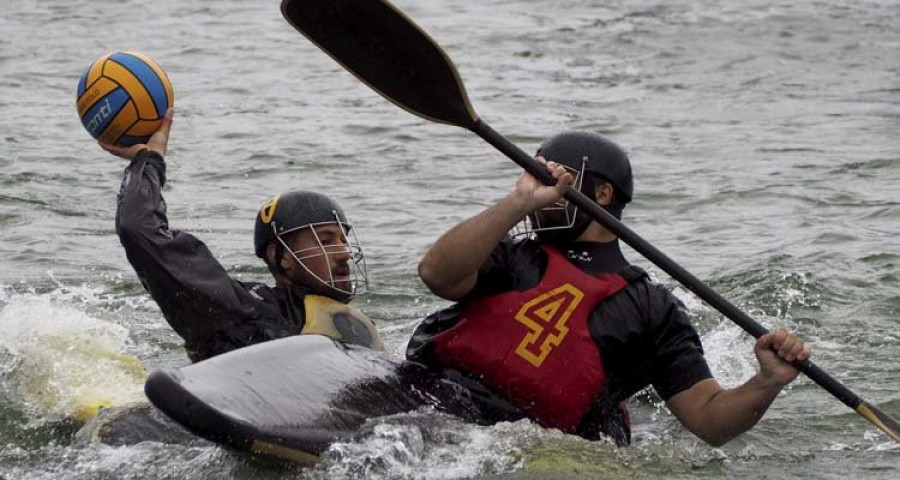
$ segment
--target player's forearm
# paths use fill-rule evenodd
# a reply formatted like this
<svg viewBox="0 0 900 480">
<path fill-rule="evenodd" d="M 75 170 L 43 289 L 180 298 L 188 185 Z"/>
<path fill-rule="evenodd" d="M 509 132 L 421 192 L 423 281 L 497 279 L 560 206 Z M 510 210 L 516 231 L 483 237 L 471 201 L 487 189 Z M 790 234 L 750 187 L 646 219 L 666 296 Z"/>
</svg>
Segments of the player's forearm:
<svg viewBox="0 0 900 480">
<path fill-rule="evenodd" d="M 761 419 L 781 390 L 784 386 L 764 379 L 761 375 L 757 374 L 741 386 L 731 389 L 720 390 L 711 397 L 705 406 L 701 421 L 696 422 L 692 431 L 705 441 L 719 447 L 752 428 Z"/>
<path fill-rule="evenodd" d="M 530 212 L 528 204 L 512 193 L 493 206 L 473 217 L 453 227 L 439 238 L 422 259 L 418 269 L 421 279 L 435 294 L 447 299 L 454 300 L 461 298 L 473 288 L 477 279 L 478 268 L 489 258 L 491 253 L 514 225 Z"/>
</svg>

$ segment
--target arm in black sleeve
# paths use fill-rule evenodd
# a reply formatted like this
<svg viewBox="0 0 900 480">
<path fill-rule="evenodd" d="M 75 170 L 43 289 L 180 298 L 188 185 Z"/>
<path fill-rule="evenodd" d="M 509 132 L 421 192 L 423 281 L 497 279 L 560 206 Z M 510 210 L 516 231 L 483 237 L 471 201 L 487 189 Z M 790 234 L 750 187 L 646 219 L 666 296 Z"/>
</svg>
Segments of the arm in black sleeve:
<svg viewBox="0 0 900 480">
<path fill-rule="evenodd" d="M 493 250 L 490 256 L 479 269 L 476 285 L 464 300 L 468 301 L 513 290 L 524 291 L 537 285 L 542 277 L 547 264 L 547 255 L 536 242 L 528 240 L 517 240 L 507 237 Z"/>
<path fill-rule="evenodd" d="M 237 336 L 246 335 L 246 327 L 241 323 L 254 317 L 253 299 L 239 282 L 232 280 L 204 244 L 194 236 L 175 230 L 169 230 L 165 203 L 161 193 L 165 180 L 166 167 L 161 156 L 149 150 L 145 150 L 138 154 L 126 169 L 118 197 L 116 229 L 129 261 L 143 284 L 160 307 L 168 323 L 184 339 L 189 350 L 202 345 L 205 350 L 216 336 L 219 343 L 223 334 Z M 236 343 L 253 343 L 243 339 L 232 339 Z"/>
<path fill-rule="evenodd" d="M 685 306 L 662 285 L 643 280 L 628 285 L 624 290 L 598 306 L 593 313 L 589 325 L 592 336 L 600 348 L 608 378 L 610 394 L 618 401 L 624 400 L 651 384 L 664 401 L 711 375 L 703 354 L 699 336 L 691 324 Z"/>
<path fill-rule="evenodd" d="M 457 303 L 449 307 L 430 314 L 416 328 L 408 343 L 406 355 L 409 360 L 435 366 L 440 363 L 434 355 L 433 342 L 434 337 L 456 325 L 460 320 L 459 316 L 465 304 L 487 296 L 513 290 L 524 290 L 532 287 L 538 283 L 547 264 L 547 256 L 535 242 L 517 241 L 507 238 L 499 243 L 479 269 L 475 287 Z"/>
<path fill-rule="evenodd" d="M 699 334 L 690 322 L 690 318 L 685 305 L 660 284 L 648 284 L 649 290 L 650 319 L 653 356 L 652 363 L 652 384 L 662 399 L 667 400 L 678 393 L 691 387 L 696 383 L 712 376 L 704 356 Z"/>
</svg>

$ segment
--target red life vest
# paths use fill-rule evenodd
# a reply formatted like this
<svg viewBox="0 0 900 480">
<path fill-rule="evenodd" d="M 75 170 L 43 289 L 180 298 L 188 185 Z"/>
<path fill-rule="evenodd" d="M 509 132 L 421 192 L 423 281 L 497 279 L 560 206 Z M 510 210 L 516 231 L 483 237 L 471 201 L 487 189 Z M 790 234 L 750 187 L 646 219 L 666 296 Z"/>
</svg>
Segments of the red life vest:
<svg viewBox="0 0 900 480">
<path fill-rule="evenodd" d="M 570 432 L 574 431 L 599 394 L 606 380 L 599 349 L 588 332 L 588 320 L 594 307 L 626 286 L 628 281 L 616 273 L 594 277 L 581 271 L 553 248 L 541 247 L 548 253 L 548 263 L 544 274 L 537 286 L 523 292 L 511 291 L 477 300 L 463 308 L 458 324 L 434 337 L 436 355 L 443 365 L 477 375 L 484 384 L 523 410 L 540 425 Z"/>
</svg>

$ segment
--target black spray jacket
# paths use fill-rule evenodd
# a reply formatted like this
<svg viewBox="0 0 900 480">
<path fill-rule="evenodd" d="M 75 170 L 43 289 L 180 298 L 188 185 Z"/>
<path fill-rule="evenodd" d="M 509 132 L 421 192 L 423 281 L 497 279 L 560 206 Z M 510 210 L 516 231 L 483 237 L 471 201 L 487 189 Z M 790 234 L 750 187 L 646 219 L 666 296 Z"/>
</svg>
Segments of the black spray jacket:
<svg viewBox="0 0 900 480">
<path fill-rule="evenodd" d="M 282 287 L 269 287 L 260 283 L 246 283 L 231 278 L 202 241 L 187 233 L 169 229 L 165 202 L 160 192 L 165 182 L 166 166 L 161 156 L 147 149 L 138 154 L 126 169 L 118 197 L 116 229 L 129 261 L 143 284 L 159 306 L 168 323 L 184 340 L 191 361 L 198 361 L 244 346 L 300 333 L 304 324 L 303 293 Z"/>
</svg>

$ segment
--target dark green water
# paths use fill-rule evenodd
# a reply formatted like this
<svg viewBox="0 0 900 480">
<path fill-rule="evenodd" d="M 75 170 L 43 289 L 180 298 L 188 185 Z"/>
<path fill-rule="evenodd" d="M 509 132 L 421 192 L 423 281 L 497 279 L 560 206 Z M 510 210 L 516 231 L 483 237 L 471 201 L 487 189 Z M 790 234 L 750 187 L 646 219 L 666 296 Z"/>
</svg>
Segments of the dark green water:
<svg viewBox="0 0 900 480">
<path fill-rule="evenodd" d="M 650 392 L 634 399 L 635 446 L 622 450 L 542 430 L 524 422 L 484 428 L 425 413 L 373 421 L 370 435 L 333 448 L 322 465 L 309 470 L 241 457 L 205 444 L 186 447 L 148 443 L 119 448 L 73 442 L 74 425 L 64 420 L 81 398 L 140 399 L 142 379 L 123 364 L 118 354 L 134 355 L 148 369 L 187 364 L 179 343 L 129 267 L 114 232 L 115 196 L 125 163 L 102 152 L 81 128 L 73 107 L 77 78 L 88 62 L 108 50 L 132 49 L 148 53 L 166 68 L 175 87 L 177 112 L 171 140 L 166 194 L 172 226 L 202 237 L 231 272 L 245 279 L 266 280 L 267 272 L 251 252 L 252 217 L 267 195 L 293 188 L 326 190 L 341 202 L 354 222 L 366 249 L 372 293 L 355 302 L 378 322 L 397 355 L 417 320 L 445 303 L 429 295 L 414 274 L 417 261 L 436 235 L 505 194 L 514 184 L 518 168 L 464 130 L 424 123 L 380 99 L 304 40 L 280 18 L 277 1 L 105 2 L 22 0 L 8 3 L 0 15 L 0 315 L 0 477 L 7 479 L 244 478 L 731 478 L 892 479 L 900 477 L 900 447 L 813 384 L 801 379 L 786 390 L 754 430 L 722 448 L 711 448 L 687 434 Z M 900 417 L 900 161 L 900 5 L 895 1 L 660 1 L 492 0 L 481 2 L 398 1 L 454 58 L 480 116 L 529 152 L 546 136 L 570 128 L 604 132 L 631 152 L 636 176 L 636 198 L 624 217 L 632 228 L 767 326 L 785 325 L 800 332 L 813 345 L 815 362 L 885 412 Z M 689 305 L 715 375 L 726 386 L 737 386 L 756 371 L 749 337 L 632 253 L 629 258 L 655 272 Z"/>
</svg>

